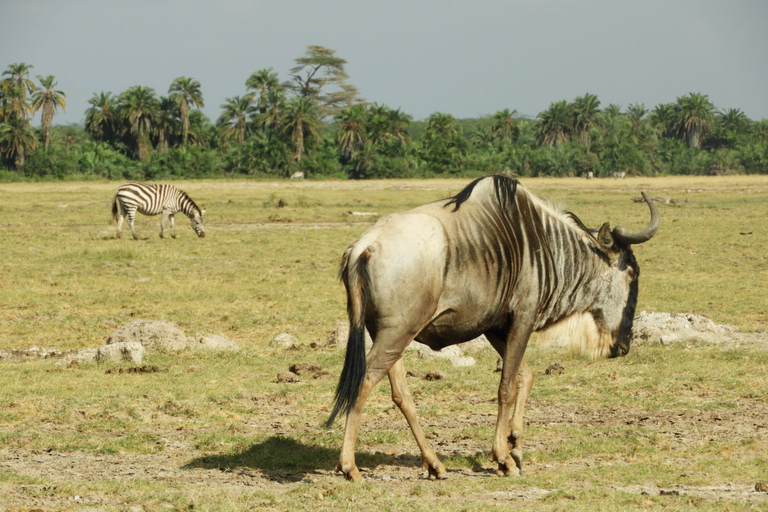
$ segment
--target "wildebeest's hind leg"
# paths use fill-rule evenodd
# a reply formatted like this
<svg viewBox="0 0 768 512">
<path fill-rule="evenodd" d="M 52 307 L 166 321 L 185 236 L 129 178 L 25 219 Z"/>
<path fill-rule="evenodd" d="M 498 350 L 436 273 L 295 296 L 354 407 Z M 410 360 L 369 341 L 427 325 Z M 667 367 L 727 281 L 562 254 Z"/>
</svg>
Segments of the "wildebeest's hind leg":
<svg viewBox="0 0 768 512">
<path fill-rule="evenodd" d="M 366 358 L 366 373 L 356 400 L 346 419 L 343 441 L 337 470 L 343 472 L 347 479 L 357 482 L 363 481 L 356 464 L 354 455 L 356 442 L 364 405 L 372 390 L 397 362 L 401 357 L 403 351 L 414 335 L 403 334 L 399 328 L 393 329 L 380 330 L 375 336 L 373 345 Z"/>
<path fill-rule="evenodd" d="M 405 369 L 401 357 L 388 372 L 390 382 L 393 401 L 399 408 L 405 417 L 412 431 L 421 452 L 422 462 L 424 468 L 428 470 L 429 479 L 443 479 L 447 478 L 445 466 L 441 463 L 425 436 L 421 428 L 416 412 L 414 401 L 407 387 Z"/>
</svg>

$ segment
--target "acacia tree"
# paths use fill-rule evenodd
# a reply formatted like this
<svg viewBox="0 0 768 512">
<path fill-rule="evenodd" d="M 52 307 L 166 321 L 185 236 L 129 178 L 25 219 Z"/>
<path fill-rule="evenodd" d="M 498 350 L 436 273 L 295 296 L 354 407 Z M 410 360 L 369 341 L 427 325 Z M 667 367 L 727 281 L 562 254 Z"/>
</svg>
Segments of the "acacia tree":
<svg viewBox="0 0 768 512">
<path fill-rule="evenodd" d="M 51 130 L 53 118 L 58 108 L 66 109 L 65 92 L 53 89 L 57 85 L 54 76 L 50 75 L 46 77 L 37 76 L 41 86 L 32 93 L 31 100 L 32 113 L 42 110 L 41 119 L 41 123 L 43 130 L 43 146 L 45 150 L 49 150 L 51 135 Z"/>
<path fill-rule="evenodd" d="M 317 104 L 320 117 L 323 118 L 336 115 L 340 110 L 356 103 L 362 103 L 358 89 L 347 82 L 348 76 L 345 71 L 347 61 L 335 55 L 335 50 L 325 48 L 321 46 L 309 46 L 304 56 L 295 59 L 296 65 L 289 71 L 292 81 L 285 85 L 298 96 L 308 98 Z"/>
<path fill-rule="evenodd" d="M 173 82 L 169 88 L 170 97 L 178 106 L 182 129 L 182 144 L 187 146 L 190 125 L 189 114 L 190 106 L 194 106 L 200 108 L 204 107 L 204 102 L 200 82 L 190 77 L 178 77 Z"/>
</svg>

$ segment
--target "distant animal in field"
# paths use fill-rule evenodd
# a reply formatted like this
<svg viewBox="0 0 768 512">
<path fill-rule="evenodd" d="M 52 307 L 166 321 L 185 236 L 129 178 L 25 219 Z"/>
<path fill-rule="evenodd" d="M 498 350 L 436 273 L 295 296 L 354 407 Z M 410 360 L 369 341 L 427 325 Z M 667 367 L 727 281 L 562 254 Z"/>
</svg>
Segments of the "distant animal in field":
<svg viewBox="0 0 768 512">
<path fill-rule="evenodd" d="M 374 386 L 388 374 L 393 400 L 405 416 L 420 449 L 423 464 L 431 478 L 446 478 L 446 471 L 422 431 L 407 385 L 402 353 L 414 339 L 436 350 L 485 335 L 502 359 L 498 409 L 492 453 L 500 475 L 522 472 L 523 406 L 534 379 L 523 358 L 530 334 L 564 322 L 578 323 L 594 355 L 613 357 L 628 354 L 635 307 L 637 302 L 639 268 L 630 246 L 651 240 L 661 225 L 657 207 L 645 197 L 650 210 L 650 223 L 644 230 L 632 233 L 620 226 L 610 229 L 608 222 L 594 230 L 586 228 L 574 214 L 561 210 L 525 189 L 517 180 L 497 175 L 476 179 L 454 197 L 383 217 L 344 251 L 339 275 L 346 288 L 350 328 L 345 359 L 328 423 L 329 427 L 341 412 L 347 415 L 338 468 L 349 480 L 362 480 L 355 462 L 355 445 L 364 405 Z M 366 358 L 364 343 L 366 328 L 374 341 Z"/>
<path fill-rule="evenodd" d="M 588 171 L 586 175 L 586 179 L 592 179 L 594 178 L 594 174 L 593 171 Z"/>
<path fill-rule="evenodd" d="M 136 212 L 151 216 L 162 214 L 159 237 L 164 238 L 165 221 L 170 221 L 171 237 L 176 239 L 175 226 L 175 213 L 182 212 L 190 218 L 192 228 L 200 238 L 205 236 L 203 216 L 206 210 L 199 208 L 187 193 L 169 184 L 151 184 L 130 183 L 119 186 L 112 203 L 112 211 L 113 217 L 117 222 L 117 238 L 121 238 L 121 231 L 123 222 L 126 217 L 134 239 L 138 239 L 134 226 Z"/>
<path fill-rule="evenodd" d="M 626 176 L 626 172 L 622 172 L 624 171 L 620 172 L 614 172 L 612 175 L 613 178 L 618 179 L 624 179 Z"/>
<path fill-rule="evenodd" d="M 293 173 L 290 177 L 290 179 L 304 179 L 304 173 L 300 171 Z"/>
</svg>

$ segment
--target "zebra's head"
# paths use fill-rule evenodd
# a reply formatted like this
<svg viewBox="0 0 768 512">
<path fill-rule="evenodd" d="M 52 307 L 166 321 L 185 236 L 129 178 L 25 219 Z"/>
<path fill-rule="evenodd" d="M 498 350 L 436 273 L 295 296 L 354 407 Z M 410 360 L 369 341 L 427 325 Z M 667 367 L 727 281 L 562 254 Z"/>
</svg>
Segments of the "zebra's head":
<svg viewBox="0 0 768 512">
<path fill-rule="evenodd" d="M 191 226 L 198 236 L 199 237 L 205 237 L 204 224 L 203 216 L 205 212 L 205 208 L 201 209 L 203 210 L 198 210 L 190 217 L 191 221 Z"/>
</svg>

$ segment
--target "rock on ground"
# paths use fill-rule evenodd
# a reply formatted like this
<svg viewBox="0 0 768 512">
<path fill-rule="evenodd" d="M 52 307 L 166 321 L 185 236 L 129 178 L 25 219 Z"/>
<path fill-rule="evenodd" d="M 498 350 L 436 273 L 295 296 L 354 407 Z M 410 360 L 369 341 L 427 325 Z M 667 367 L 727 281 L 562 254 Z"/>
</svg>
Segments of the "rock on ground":
<svg viewBox="0 0 768 512">
<path fill-rule="evenodd" d="M 138 342 L 148 349 L 170 351 L 178 351 L 190 348 L 196 343 L 192 340 L 172 322 L 164 320 L 134 320 L 118 328 L 107 340 L 107 345 L 123 342 Z"/>
<path fill-rule="evenodd" d="M 644 344 L 660 343 L 664 344 L 678 341 L 695 340 L 710 342 L 717 342 L 730 341 L 734 336 L 736 330 L 732 326 L 718 325 L 708 318 L 703 316 L 685 313 L 648 313 L 643 311 L 635 318 L 633 326 L 633 343 Z"/>
<path fill-rule="evenodd" d="M 145 352 L 145 348 L 141 343 L 135 342 L 119 342 L 101 346 L 97 351 L 95 359 L 98 363 L 127 361 L 133 364 L 141 364 Z"/>
</svg>

